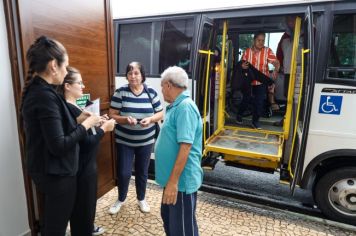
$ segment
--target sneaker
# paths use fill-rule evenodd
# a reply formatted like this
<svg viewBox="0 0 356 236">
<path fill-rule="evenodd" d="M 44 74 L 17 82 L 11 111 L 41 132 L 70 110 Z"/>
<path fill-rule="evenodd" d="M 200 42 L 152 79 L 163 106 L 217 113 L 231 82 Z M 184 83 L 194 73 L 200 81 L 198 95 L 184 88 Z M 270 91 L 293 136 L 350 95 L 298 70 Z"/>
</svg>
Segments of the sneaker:
<svg viewBox="0 0 356 236">
<path fill-rule="evenodd" d="M 254 129 L 261 130 L 262 129 L 259 123 L 260 122 L 252 122 L 252 126 Z"/>
<path fill-rule="evenodd" d="M 105 231 L 106 230 L 102 227 L 99 227 L 94 225 L 93 231 L 92 234 L 94 236 L 103 234 Z"/>
<path fill-rule="evenodd" d="M 241 116 L 237 116 L 236 119 L 236 123 L 241 125 L 242 123 L 243 125 L 243 121 Z"/>
<path fill-rule="evenodd" d="M 141 212 L 146 213 L 150 212 L 150 207 L 146 201 L 147 200 L 141 200 L 143 201 L 138 201 L 139 209 L 140 207 Z"/>
<path fill-rule="evenodd" d="M 108 214 L 115 214 L 119 212 L 121 208 L 124 204 L 125 203 L 118 200 L 110 207 L 110 208 L 108 212 L 110 213 Z"/>
</svg>

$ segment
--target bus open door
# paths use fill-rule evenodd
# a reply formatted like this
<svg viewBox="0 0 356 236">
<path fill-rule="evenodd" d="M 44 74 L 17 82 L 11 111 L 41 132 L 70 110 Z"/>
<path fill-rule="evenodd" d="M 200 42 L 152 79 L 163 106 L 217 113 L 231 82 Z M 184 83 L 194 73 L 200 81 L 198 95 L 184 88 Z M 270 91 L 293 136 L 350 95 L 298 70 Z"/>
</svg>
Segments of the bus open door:
<svg viewBox="0 0 356 236">
<path fill-rule="evenodd" d="M 228 23 L 226 19 L 222 24 L 222 43 L 220 69 L 219 70 L 220 74 L 218 83 L 218 96 L 215 101 L 217 108 L 217 114 L 204 117 L 211 118 L 208 122 L 204 122 L 205 127 L 216 120 L 216 126 L 209 125 L 214 128 L 209 132 L 205 132 L 204 143 L 203 162 L 205 160 L 214 159 L 218 156 L 222 156 L 225 162 L 235 165 L 243 165 L 249 167 L 262 169 L 267 172 L 274 172 L 279 166 L 282 155 L 284 140 L 284 132 L 276 130 L 257 130 L 249 128 L 239 127 L 234 126 L 226 122 L 226 117 L 228 114 L 225 109 L 226 105 L 226 87 L 229 74 L 228 69 L 229 62 L 234 57 L 229 54 L 233 51 L 229 48 L 231 44 L 227 41 Z M 213 91 L 209 91 L 209 85 L 206 85 L 205 98 L 210 98 Z M 208 104 L 205 104 L 203 114 L 208 114 Z M 203 71 L 203 68 L 198 69 Z"/>
<path fill-rule="evenodd" d="M 289 126 L 292 128 L 291 133 L 291 144 L 288 161 L 288 168 L 291 191 L 293 195 L 300 176 L 304 161 L 305 146 L 306 146 L 309 125 L 309 121 L 308 117 L 310 116 L 311 108 L 311 104 L 313 96 L 314 74 L 314 39 L 313 18 L 311 6 L 309 6 L 306 11 L 303 21 L 299 18 L 296 19 L 296 24 L 294 36 L 294 43 L 297 44 L 302 33 L 297 31 L 302 28 L 305 33 L 303 35 L 305 47 L 301 48 L 299 52 L 293 50 L 292 58 L 296 59 L 298 53 L 301 55 L 301 73 L 300 80 L 296 82 L 296 60 L 292 60 L 291 67 L 294 71 L 294 78 L 291 78 L 291 84 L 294 84 L 300 88 L 299 94 L 295 97 L 294 95 L 295 105 L 289 106 L 296 111 L 290 113 L 295 113 L 294 120 L 294 124 Z M 293 95 L 291 91 L 296 91 L 293 89 L 289 88 L 288 98 L 292 103 L 293 99 Z M 293 49 L 297 49 L 298 45 L 293 45 Z"/>
</svg>

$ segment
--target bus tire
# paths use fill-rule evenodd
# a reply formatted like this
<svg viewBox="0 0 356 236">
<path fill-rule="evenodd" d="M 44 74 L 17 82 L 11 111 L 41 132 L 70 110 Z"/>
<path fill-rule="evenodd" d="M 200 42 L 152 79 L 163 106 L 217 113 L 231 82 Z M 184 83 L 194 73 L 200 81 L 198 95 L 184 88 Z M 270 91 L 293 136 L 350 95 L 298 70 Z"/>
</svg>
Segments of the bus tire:
<svg viewBox="0 0 356 236">
<path fill-rule="evenodd" d="M 321 210 L 328 218 L 350 224 L 356 225 L 356 167 L 344 167 L 329 172 L 320 178 L 316 185 L 314 193 L 315 193 L 315 199 L 318 206 Z"/>
</svg>

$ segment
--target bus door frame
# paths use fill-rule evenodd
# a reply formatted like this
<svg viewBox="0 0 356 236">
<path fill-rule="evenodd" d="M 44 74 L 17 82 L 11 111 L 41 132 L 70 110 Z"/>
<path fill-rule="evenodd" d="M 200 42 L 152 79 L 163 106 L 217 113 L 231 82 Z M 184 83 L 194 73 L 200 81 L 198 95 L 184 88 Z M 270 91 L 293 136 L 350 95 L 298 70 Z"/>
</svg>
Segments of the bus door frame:
<svg viewBox="0 0 356 236">
<path fill-rule="evenodd" d="M 308 117 L 310 116 L 312 100 L 313 96 L 313 90 L 315 82 L 314 57 L 315 53 L 314 46 L 314 38 L 313 17 L 313 13 L 312 6 L 308 6 L 306 10 L 303 22 L 301 25 L 304 29 L 305 34 L 307 31 L 307 49 L 301 49 L 302 64 L 302 68 L 301 89 L 299 96 L 296 116 L 293 135 L 292 145 L 289 158 L 288 169 L 291 180 L 290 185 L 290 189 L 293 196 L 296 186 L 299 181 L 303 164 L 309 126 L 309 121 Z M 302 127 L 299 128 L 299 114 L 303 112 L 303 122 Z M 304 96 L 304 104 L 303 111 L 301 109 L 301 97 Z M 309 58 L 306 63 L 304 59 L 309 53 Z M 296 142 L 298 142 L 298 147 L 294 150 Z M 304 71 L 304 66 L 307 65 L 307 71 Z M 292 98 L 293 100 L 293 94 L 291 94 Z M 299 132 L 297 137 L 297 132 Z"/>
<path fill-rule="evenodd" d="M 198 37 L 196 49 L 196 53 L 194 69 L 194 75 L 192 80 L 194 92 L 195 95 L 194 100 L 199 96 L 199 89 L 196 83 L 198 79 L 204 81 L 203 88 L 204 86 L 203 110 L 203 114 L 201 114 L 203 121 L 203 140 L 204 146 L 207 139 L 207 134 L 211 135 L 210 134 L 210 130 L 208 130 L 209 126 L 208 125 L 210 121 L 207 117 L 210 117 L 207 107 L 210 100 L 208 100 L 208 91 L 210 91 L 208 86 L 211 72 L 210 69 L 213 61 L 211 56 L 215 54 L 211 49 L 213 45 L 215 28 L 214 27 L 214 20 L 210 18 L 205 15 L 201 15 L 200 20 L 197 37 Z M 205 55 L 208 57 L 207 61 L 205 78 L 196 78 L 201 75 L 201 68 L 199 68 L 200 64 L 199 60 L 201 55 Z M 204 30 L 206 25 L 211 27 L 209 34 L 210 40 L 208 41 L 208 45 L 204 45 L 204 49 L 202 43 L 203 45 Z"/>
</svg>

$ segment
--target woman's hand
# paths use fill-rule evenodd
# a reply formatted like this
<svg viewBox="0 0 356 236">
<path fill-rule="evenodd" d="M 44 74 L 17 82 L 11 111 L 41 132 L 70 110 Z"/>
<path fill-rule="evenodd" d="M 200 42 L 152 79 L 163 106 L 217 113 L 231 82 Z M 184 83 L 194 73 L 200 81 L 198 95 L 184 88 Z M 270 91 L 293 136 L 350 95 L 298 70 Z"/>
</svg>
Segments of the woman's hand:
<svg viewBox="0 0 356 236">
<path fill-rule="evenodd" d="M 77 124 L 80 124 L 86 119 L 93 114 L 89 113 L 91 112 L 86 111 L 82 111 L 82 113 L 76 118 Z"/>
<path fill-rule="evenodd" d="M 137 124 L 137 119 L 134 118 L 130 116 L 128 116 L 127 119 L 127 123 L 132 126 Z"/>
<path fill-rule="evenodd" d="M 274 60 L 272 63 L 273 66 L 275 67 L 273 73 L 272 72 L 272 77 L 275 81 L 278 77 L 278 73 L 280 69 L 280 64 L 278 60 Z"/>
<path fill-rule="evenodd" d="M 108 120 L 111 118 L 106 114 L 103 114 L 101 117 L 103 118 L 101 119 Z"/>
<path fill-rule="evenodd" d="M 275 81 L 278 77 L 278 70 L 274 70 L 272 74 L 273 81 L 274 79 Z"/>
<path fill-rule="evenodd" d="M 140 125 L 143 127 L 147 127 L 149 124 L 153 123 L 152 117 L 147 117 L 145 118 L 140 121 Z"/>
<path fill-rule="evenodd" d="M 100 127 L 104 132 L 109 132 L 113 130 L 115 126 L 115 120 L 113 119 L 109 119 L 111 120 L 105 120 Z"/>
<path fill-rule="evenodd" d="M 100 116 L 100 121 L 99 126 L 100 126 L 106 121 L 110 119 L 108 115 L 106 114 Z"/>
<path fill-rule="evenodd" d="M 101 121 L 101 117 L 96 115 L 91 115 L 81 123 L 86 129 L 87 130 L 92 127 L 96 126 Z"/>
<path fill-rule="evenodd" d="M 249 65 L 249 62 L 245 61 L 244 62 L 243 61 L 241 65 L 243 69 L 248 69 Z"/>
</svg>

